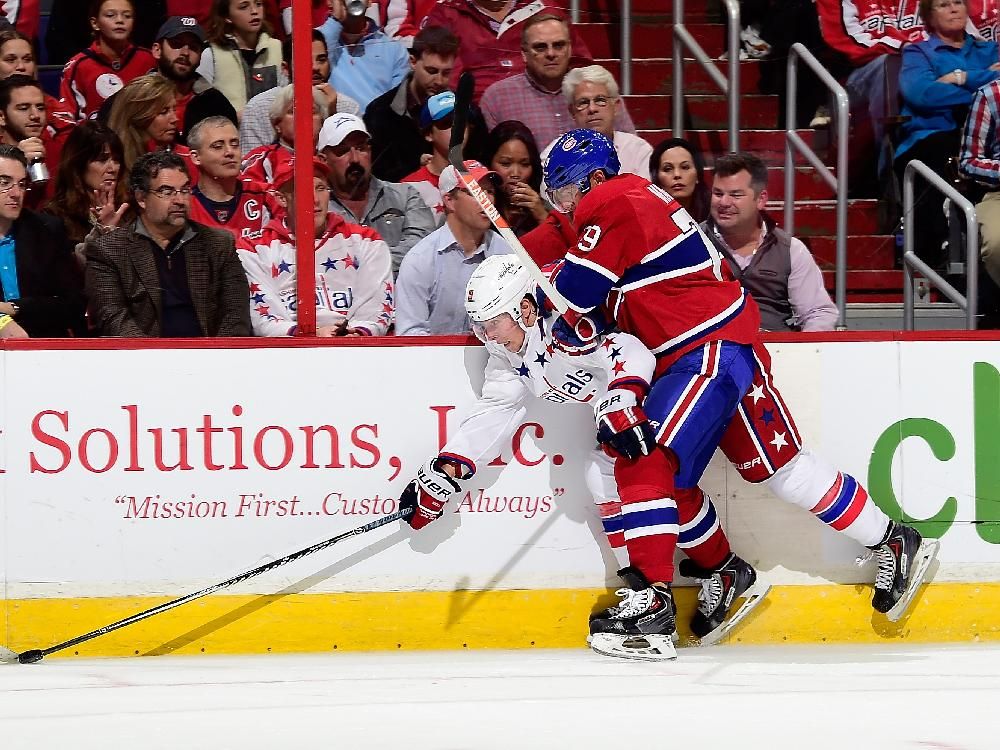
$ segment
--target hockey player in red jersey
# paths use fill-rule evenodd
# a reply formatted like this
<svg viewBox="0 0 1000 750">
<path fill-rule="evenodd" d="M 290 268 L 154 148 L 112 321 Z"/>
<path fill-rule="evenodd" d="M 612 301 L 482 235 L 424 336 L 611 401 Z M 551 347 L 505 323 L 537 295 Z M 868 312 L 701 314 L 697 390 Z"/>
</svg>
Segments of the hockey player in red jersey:
<svg viewBox="0 0 1000 750">
<path fill-rule="evenodd" d="M 937 542 L 924 541 L 915 529 L 889 519 L 874 503 L 859 482 L 803 448 L 793 421 L 772 380 L 768 354 L 761 342 L 756 304 L 737 284 L 712 245 L 688 214 L 667 194 L 644 178 L 621 174 L 613 143 L 596 132 L 579 128 L 558 138 L 543 169 L 554 206 L 572 215 L 578 238 L 552 282 L 570 305 L 562 327 L 579 335 L 592 325 L 587 314 L 606 303 L 617 326 L 640 339 L 658 358 L 657 377 L 636 418 L 636 424 L 647 421 L 673 458 L 677 488 L 694 488 L 717 445 L 749 482 L 763 482 L 782 499 L 809 510 L 823 522 L 868 547 L 878 563 L 872 606 L 894 621 L 903 615 L 937 550 Z M 722 570 L 690 568 L 681 572 L 705 579 L 705 595 L 725 602 L 733 584 Z"/>
<path fill-rule="evenodd" d="M 269 191 L 269 185 L 240 176 L 241 149 L 239 131 L 226 116 L 212 116 L 201 121 L 192 128 L 188 138 L 192 159 L 199 169 L 199 180 L 193 191 L 193 200 L 191 204 L 191 220 L 231 232 L 237 240 L 259 238 L 275 210 L 274 200 Z"/>
<path fill-rule="evenodd" d="M 532 279 L 515 255 L 488 257 L 474 272 L 467 287 L 466 308 L 477 336 L 484 341 L 489 355 L 482 394 L 440 452 L 424 465 L 400 497 L 401 507 L 415 507 L 408 523 L 417 530 L 441 516 L 448 498 L 461 489 L 457 481 L 472 478 L 479 464 L 490 459 L 500 443 L 509 440 L 525 415 L 526 405 L 532 396 L 560 405 L 585 405 L 593 408 L 598 435 L 604 437 L 605 451 L 592 451 L 585 476 L 599 508 L 605 531 L 622 569 L 619 573 L 631 587 L 619 591 L 622 600 L 617 606 L 590 617 L 590 646 L 599 653 L 626 658 L 657 660 L 674 658 L 675 610 L 670 586 L 674 573 L 674 550 L 678 546 L 704 566 L 725 558 L 735 559 L 710 500 L 699 492 L 673 493 L 668 453 L 656 445 L 649 425 L 623 428 L 647 392 L 656 359 L 635 337 L 621 333 L 598 336 L 581 346 L 567 345 L 552 337 L 551 328 L 556 319 L 537 303 Z M 767 592 L 763 581 L 755 587 L 756 602 Z"/>
</svg>

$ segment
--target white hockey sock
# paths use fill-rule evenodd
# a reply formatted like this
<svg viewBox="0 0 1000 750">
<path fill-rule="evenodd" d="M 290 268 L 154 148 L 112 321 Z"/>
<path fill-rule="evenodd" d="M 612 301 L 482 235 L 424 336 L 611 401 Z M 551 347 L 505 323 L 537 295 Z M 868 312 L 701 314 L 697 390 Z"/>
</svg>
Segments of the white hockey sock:
<svg viewBox="0 0 1000 750">
<path fill-rule="evenodd" d="M 883 538 L 891 520 L 872 500 L 863 486 L 853 476 L 839 471 L 825 460 L 804 448 L 800 453 L 763 483 L 779 498 L 811 512 L 827 525 L 866 546 L 877 545 Z"/>
</svg>

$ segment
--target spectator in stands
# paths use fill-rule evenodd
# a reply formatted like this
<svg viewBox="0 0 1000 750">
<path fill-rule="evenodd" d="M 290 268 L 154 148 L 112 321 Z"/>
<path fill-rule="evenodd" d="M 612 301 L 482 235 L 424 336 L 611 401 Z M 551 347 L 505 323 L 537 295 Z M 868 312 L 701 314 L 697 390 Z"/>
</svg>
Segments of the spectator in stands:
<svg viewBox="0 0 1000 750">
<path fill-rule="evenodd" d="M 5 2 L 0 10 L 4 19 L 19 32 L 30 39 L 36 38 L 38 34 L 41 11 L 39 0 L 20 0 L 16 2 Z"/>
<path fill-rule="evenodd" d="M 327 119 L 322 128 L 316 147 L 330 168 L 332 192 L 329 209 L 349 221 L 373 228 L 388 244 L 392 253 L 394 274 L 398 271 L 399 263 L 414 244 L 434 230 L 436 225 L 433 215 L 413 186 L 383 181 L 372 176 L 370 137 L 362 120 L 354 115 L 339 114 Z"/>
<path fill-rule="evenodd" d="M 0 315 L 10 316 L 31 337 L 61 337 L 85 335 L 84 302 L 82 279 L 61 226 L 54 218 L 32 212 L 22 206 L 27 186 L 27 160 L 16 146 L 3 143 L 0 147 Z"/>
<path fill-rule="evenodd" d="M 802 242 L 779 229 L 766 213 L 768 169 L 758 157 L 748 154 L 728 154 L 716 159 L 711 201 L 711 217 L 701 225 L 705 233 L 726 259 L 731 269 L 760 307 L 762 329 L 768 331 L 834 331 L 839 312 L 824 287 L 822 274 L 811 254 Z"/>
<path fill-rule="evenodd" d="M 574 126 L 572 114 L 567 112 L 562 86 L 572 55 L 570 25 L 561 14 L 541 13 L 530 17 L 523 25 L 521 37 L 521 54 L 525 67 L 524 72 L 503 79 L 491 85 L 484 93 L 480 105 L 488 128 L 493 129 L 502 121 L 517 120 L 526 125 L 533 135 L 536 143 L 547 144 Z M 614 122 L 615 130 L 635 134 L 635 127 L 623 104 L 619 103 Z"/>
<path fill-rule="evenodd" d="M 1000 77 L 1000 53 L 996 42 L 977 39 L 966 31 L 968 12 L 963 0 L 920 0 L 920 12 L 929 35 L 927 40 L 908 45 L 903 49 L 900 88 L 903 100 L 902 113 L 909 118 L 902 125 L 902 139 L 896 150 L 895 170 L 901 181 L 906 166 L 911 160 L 919 159 L 940 175 L 948 175 L 948 162 L 958 154 L 960 145 L 960 128 L 975 91 L 980 87 Z M 920 196 L 914 207 L 915 251 L 928 264 L 938 268 L 944 264 L 946 255 L 942 248 L 948 234 L 947 223 L 942 207 L 943 197 L 920 178 L 915 181 L 915 195 Z"/>
<path fill-rule="evenodd" d="M 259 237 L 271 216 L 271 208 L 268 185 L 240 175 L 241 154 L 239 133 L 235 125 L 226 117 L 216 116 L 199 121 L 191 131 L 190 145 L 192 158 L 199 170 L 199 180 L 193 191 L 191 219 L 201 224 L 231 232 L 235 239 Z"/>
<path fill-rule="evenodd" d="M 314 176 L 312 187 L 314 225 L 306 231 L 315 247 L 317 335 L 323 337 L 385 335 L 393 322 L 394 308 L 390 253 L 385 241 L 369 228 L 345 222 L 338 214 L 328 212 L 330 191 L 328 166 L 321 158 L 312 157 Z M 274 182 L 280 200 L 287 208 L 281 219 L 271 221 L 258 240 L 240 240 L 239 254 L 250 283 L 250 307 L 254 333 L 264 336 L 291 336 L 297 328 L 296 246 L 294 160 L 282 167 Z"/>
<path fill-rule="evenodd" d="M 271 183 L 281 166 L 293 157 L 295 146 L 294 107 L 294 86 L 290 84 L 281 89 L 271 102 L 269 114 L 274 137 L 270 143 L 247 152 L 243 158 L 241 170 L 244 177 L 264 183 Z M 328 103 L 323 93 L 314 87 L 312 91 L 313 95 L 313 142 L 306 151 L 312 152 L 321 128 Z"/>
<path fill-rule="evenodd" d="M 650 180 L 663 189 L 685 208 L 695 221 L 702 222 L 709 218 L 710 192 L 704 178 L 704 162 L 701 152 L 690 142 L 680 138 L 668 138 L 661 142 L 653 149 L 649 162 Z"/>
<path fill-rule="evenodd" d="M 475 75 L 474 101 L 478 102 L 488 87 L 499 80 L 524 72 L 525 62 L 521 46 L 523 26 L 535 15 L 559 13 L 559 9 L 542 0 L 511 0 L 504 2 L 493 0 L 440 0 L 422 23 L 426 26 L 438 25 L 449 29 L 462 40 L 457 61 L 452 74 L 452 84 L 454 88 L 461 73 L 467 69 Z M 571 38 L 573 54 L 570 64 L 577 67 L 593 62 L 589 50 L 577 32 L 571 29 Z"/>
<path fill-rule="evenodd" d="M 270 117 L 271 104 L 282 90 L 280 87 L 267 90 L 253 97 L 246 105 L 240 116 L 240 131 L 242 147 L 247 152 L 264 145 L 272 144 L 275 140 L 275 132 Z M 325 39 L 320 31 L 312 29 L 312 86 L 326 99 L 326 107 L 324 117 L 340 112 L 361 115 L 360 106 L 354 100 L 333 88 L 328 82 L 331 69 Z M 288 79 L 293 80 L 293 64 L 292 43 L 290 38 L 281 44 L 285 61 L 283 65 Z"/>
<path fill-rule="evenodd" d="M 448 165 L 449 151 L 455 102 L 454 92 L 446 91 L 429 98 L 422 109 L 420 123 L 425 139 L 432 145 L 431 159 L 424 165 L 402 179 L 402 182 L 412 185 L 417 189 L 427 206 L 431 208 L 436 218 L 444 219 L 442 197 L 438 186 L 440 174 Z"/>
<path fill-rule="evenodd" d="M 104 100 L 135 78 L 146 73 L 156 65 L 149 50 L 133 45 L 131 39 L 134 21 L 134 5 L 132 0 L 91 0 L 90 26 L 93 30 L 95 40 L 89 48 L 74 56 L 65 66 L 60 87 L 60 98 L 64 107 L 78 120 L 86 119 L 98 111 Z"/>
<path fill-rule="evenodd" d="M 47 63 L 51 65 L 63 65 L 79 51 L 88 47 L 93 38 L 89 18 L 93 15 L 89 0 L 51 0 L 45 35 L 45 44 L 48 54 Z M 134 7 L 134 20 L 131 38 L 137 46 L 148 48 L 154 40 L 153 34 L 169 15 L 192 15 L 188 14 L 167 14 L 164 0 L 143 0 Z M 9 0 L 5 0 L 5 4 L 11 4 Z"/>
<path fill-rule="evenodd" d="M 506 242 L 492 230 L 490 220 L 463 184 L 453 166 L 449 165 L 441 174 L 440 185 L 445 214 L 445 223 L 415 245 L 402 261 L 397 282 L 396 335 L 433 335 L 471 333 L 471 323 L 465 311 L 465 290 L 472 273 L 486 257 L 512 252 Z M 489 196 L 494 199 L 502 186 L 499 176 L 478 162 L 466 161 L 465 166 Z"/>
<path fill-rule="evenodd" d="M 498 207 L 515 234 L 520 236 L 532 230 L 547 218 L 551 208 L 541 196 L 542 167 L 538 148 L 530 130 L 518 120 L 500 122 L 488 135 L 485 153 L 486 165 L 497 174 L 501 181 L 501 191 L 505 199 Z"/>
<path fill-rule="evenodd" d="M 312 0 L 312 5 L 311 10 L 312 14 L 311 23 L 314 28 L 322 26 L 330 16 L 332 3 L 331 0 Z M 283 31 L 286 38 L 290 38 L 292 34 L 292 8 L 293 0 L 280 0 L 279 7 Z"/>
<path fill-rule="evenodd" d="M 209 47 L 204 51 L 198 71 L 208 83 L 219 89 L 228 99 L 239 114 L 249 99 L 265 90 L 289 83 L 281 67 L 282 59 L 281 42 L 270 35 L 270 28 L 264 17 L 262 0 L 212 0 L 212 13 L 208 29 Z"/>
<path fill-rule="evenodd" d="M 959 170 L 963 177 L 974 180 L 986 190 L 975 209 L 980 227 L 981 253 L 984 267 L 995 285 L 1000 287 L 1000 79 L 978 89 L 974 95 L 971 107 L 965 124 L 959 157 Z M 997 326 L 996 313 L 991 314 L 990 326 Z"/>
<path fill-rule="evenodd" d="M 238 124 L 236 110 L 223 93 L 211 85 L 199 74 L 198 70 L 207 39 L 204 31 L 193 17 L 172 16 L 157 31 L 151 51 L 157 63 L 157 72 L 173 82 L 177 91 L 176 107 L 179 126 L 176 143 L 187 145 L 187 135 L 195 124 L 208 117 L 223 116 Z"/>
<path fill-rule="evenodd" d="M 133 164 L 144 153 L 157 150 L 175 150 L 186 156 L 188 152 L 186 148 L 175 145 L 178 122 L 175 105 L 176 89 L 171 81 L 157 74 L 149 74 L 135 79 L 125 86 L 116 97 L 109 116 L 109 125 L 121 138 L 124 150 L 123 172 L 126 180 Z"/>
<path fill-rule="evenodd" d="M 13 75 L 0 80 L 0 142 L 18 147 L 30 163 L 39 162 L 45 164 L 50 174 L 54 173 L 58 165 L 58 149 L 48 149 L 46 141 L 47 121 L 44 94 L 38 81 L 26 75 Z M 49 180 L 42 184 L 33 184 L 25 201 L 29 207 L 36 208 L 44 203 L 46 191 L 49 187 Z"/>
<path fill-rule="evenodd" d="M 60 220 L 66 236 L 76 247 L 79 261 L 83 261 L 83 242 L 92 233 L 92 240 L 117 227 L 127 209 L 125 184 L 122 179 L 123 146 L 116 133 L 105 125 L 96 121 L 87 121 L 77 126 L 67 139 L 60 164 L 56 173 L 54 196 L 46 206 L 46 212 Z"/>
<path fill-rule="evenodd" d="M 333 14 L 321 28 L 329 51 L 332 70 L 329 82 L 335 89 L 346 93 L 359 103 L 363 110 L 375 99 L 400 84 L 409 72 L 408 51 L 404 45 L 389 38 L 371 18 L 362 13 L 353 13 L 354 9 L 361 10 L 362 2 L 366 11 L 371 0 L 361 0 L 351 4 L 352 13 L 348 13 L 343 0 L 334 0 Z"/>
<path fill-rule="evenodd" d="M 649 160 L 653 150 L 650 144 L 638 136 L 614 129 L 615 115 L 620 103 L 619 88 L 613 76 L 602 66 L 592 65 L 569 71 L 563 81 L 563 95 L 576 127 L 594 130 L 613 140 L 621 165 L 621 173 L 632 173 L 646 178 L 649 174 Z M 547 156 L 554 142 L 547 145 L 542 153 L 543 161 Z"/>
<path fill-rule="evenodd" d="M 96 323 L 102 335 L 128 337 L 187 337 L 250 336 L 247 280 L 237 256 L 232 234 L 189 221 L 192 185 L 185 160 L 173 152 L 155 151 L 141 156 L 134 164 L 129 177 L 130 202 L 137 214 L 135 221 L 86 244 L 86 289 Z"/>
<path fill-rule="evenodd" d="M 29 338 L 27 332 L 16 323 L 11 315 L 0 314 L 0 339 L 20 339 Z"/>
<path fill-rule="evenodd" d="M 378 178 L 389 181 L 399 181 L 421 166 L 421 155 L 427 153 L 427 145 L 419 125 L 421 110 L 430 97 L 447 90 L 459 44 L 458 38 L 448 29 L 437 26 L 429 26 L 422 29 L 414 38 L 409 56 L 410 72 L 399 85 L 371 101 L 364 112 L 364 120 L 372 138 L 372 171 Z"/>
</svg>

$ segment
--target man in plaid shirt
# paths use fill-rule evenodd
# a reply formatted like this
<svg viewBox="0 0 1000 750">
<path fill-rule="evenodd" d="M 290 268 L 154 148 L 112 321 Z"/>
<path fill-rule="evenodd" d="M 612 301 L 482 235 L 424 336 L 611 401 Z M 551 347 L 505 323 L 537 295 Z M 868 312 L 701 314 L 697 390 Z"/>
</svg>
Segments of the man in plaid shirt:
<svg viewBox="0 0 1000 750">
<path fill-rule="evenodd" d="M 993 81 L 979 89 L 974 95 L 963 133 L 960 155 L 959 170 L 962 175 L 986 187 L 987 192 L 976 208 L 981 234 L 981 254 L 985 268 L 994 282 L 1000 286 L 1000 141 L 997 133 L 1000 122 L 1000 81 Z"/>
<path fill-rule="evenodd" d="M 518 120 L 531 130 L 539 149 L 576 125 L 567 110 L 562 90 L 562 82 L 573 57 L 572 40 L 569 25 L 563 17 L 555 13 L 541 13 L 530 18 L 525 22 L 521 38 L 522 55 L 525 65 L 525 72 L 501 80 L 489 86 L 483 95 L 480 105 L 487 126 L 491 131 L 498 123 L 508 120 Z M 615 130 L 634 133 L 636 129 L 622 102 L 615 119 Z M 578 57 L 573 61 L 579 65 L 587 65 L 590 61 Z"/>
</svg>

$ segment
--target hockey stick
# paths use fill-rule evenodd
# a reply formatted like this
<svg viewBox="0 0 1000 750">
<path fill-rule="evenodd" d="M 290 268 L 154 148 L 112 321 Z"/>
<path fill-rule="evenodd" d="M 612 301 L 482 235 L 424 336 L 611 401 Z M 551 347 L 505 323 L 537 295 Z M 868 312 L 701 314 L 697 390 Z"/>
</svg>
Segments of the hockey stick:
<svg viewBox="0 0 1000 750">
<path fill-rule="evenodd" d="M 554 287 L 525 249 L 486 193 L 465 167 L 462 151 L 468 113 L 471 104 L 474 85 L 474 77 L 470 72 L 464 72 L 460 77 L 457 88 L 453 122 L 449 147 L 449 162 L 456 170 L 470 193 L 478 202 L 492 224 L 522 262 L 529 273 L 561 315 L 570 309 L 568 302 Z"/>
<path fill-rule="evenodd" d="M 52 653 L 68 648 L 135 623 L 210 594 L 234 584 L 242 582 L 283 565 L 324 549 L 350 537 L 360 535 L 397 520 L 405 519 L 414 512 L 414 508 L 407 508 L 290 554 L 233 577 L 225 581 L 146 610 L 98 629 L 44 649 L 31 649 L 18 654 L 6 648 L 0 647 L 0 662 L 9 663 L 18 662 L 22 664 L 33 663 Z"/>
</svg>

